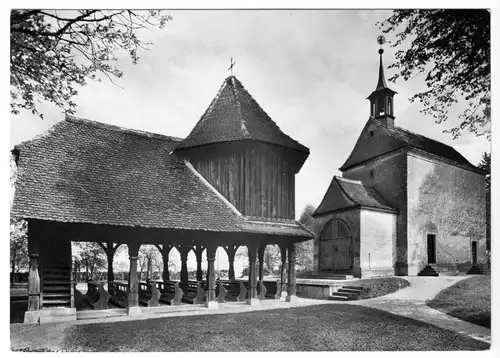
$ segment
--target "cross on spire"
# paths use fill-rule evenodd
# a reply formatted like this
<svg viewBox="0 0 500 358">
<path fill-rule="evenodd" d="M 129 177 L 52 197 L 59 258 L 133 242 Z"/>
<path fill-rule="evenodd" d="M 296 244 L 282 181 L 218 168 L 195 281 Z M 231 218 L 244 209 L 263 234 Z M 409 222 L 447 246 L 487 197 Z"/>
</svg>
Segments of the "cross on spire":
<svg viewBox="0 0 500 358">
<path fill-rule="evenodd" d="M 233 74 L 233 68 L 236 63 L 237 62 L 233 62 L 233 58 L 231 57 L 230 61 L 230 65 L 228 69 L 229 71 L 230 69 L 231 75 L 232 76 Z"/>
</svg>

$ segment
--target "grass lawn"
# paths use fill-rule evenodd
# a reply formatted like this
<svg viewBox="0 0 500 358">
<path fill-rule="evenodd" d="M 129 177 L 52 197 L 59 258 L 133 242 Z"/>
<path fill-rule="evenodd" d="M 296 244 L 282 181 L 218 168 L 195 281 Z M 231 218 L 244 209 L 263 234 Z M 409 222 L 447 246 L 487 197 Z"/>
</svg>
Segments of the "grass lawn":
<svg viewBox="0 0 500 358">
<path fill-rule="evenodd" d="M 360 293 L 359 299 L 368 299 L 383 296 L 395 292 L 400 289 L 407 287 L 410 285 L 408 281 L 398 277 L 382 277 L 384 278 L 362 279 L 354 282 L 353 285 L 359 286 L 366 287 L 366 289 L 361 295 Z"/>
<path fill-rule="evenodd" d="M 333 351 L 428 350 L 485 350 L 489 348 L 488 344 L 418 321 L 371 308 L 342 304 L 336 305 L 323 305 L 285 309 L 218 315 L 177 317 L 121 322 L 78 325 L 11 325 L 11 348 L 15 350 L 21 348 L 75 351 L 278 351 Z"/>
<path fill-rule="evenodd" d="M 486 327 L 491 328 L 491 278 L 488 274 L 483 276 L 475 276 L 462 280 L 442 291 L 432 300 L 426 302 L 428 306 L 443 312 L 451 316 L 479 325 Z"/>
</svg>

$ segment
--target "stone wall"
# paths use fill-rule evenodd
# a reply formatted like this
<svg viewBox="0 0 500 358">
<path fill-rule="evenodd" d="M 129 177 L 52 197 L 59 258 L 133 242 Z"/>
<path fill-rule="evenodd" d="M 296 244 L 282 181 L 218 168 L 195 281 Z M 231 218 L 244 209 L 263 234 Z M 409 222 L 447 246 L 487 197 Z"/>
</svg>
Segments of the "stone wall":
<svg viewBox="0 0 500 358">
<path fill-rule="evenodd" d="M 361 277 L 390 276 L 394 275 L 394 269 L 396 261 L 396 227 L 397 219 L 395 214 L 363 209 L 360 211 L 361 229 L 361 247 L 360 254 Z"/>
<path fill-rule="evenodd" d="M 319 238 L 320 240 L 321 233 L 325 225 L 332 219 L 339 219 L 345 222 L 349 228 L 352 236 L 353 264 L 353 270 L 352 274 L 359 277 L 361 273 L 360 268 L 360 230 L 359 232 L 360 224 L 359 225 L 360 217 L 360 209 L 351 209 L 342 211 L 335 212 L 314 218 L 314 231 L 315 235 L 314 244 L 314 263 L 315 271 L 319 273 L 320 251 Z"/>
<path fill-rule="evenodd" d="M 427 263 L 427 234 L 436 234 L 436 256 L 437 270 L 442 273 L 455 274 L 466 271 L 470 268 L 472 259 L 471 247 L 473 241 L 478 241 L 477 254 L 478 263 L 486 263 L 486 241 L 485 237 L 486 221 L 486 213 L 484 183 L 484 176 L 474 172 L 456 167 L 418 153 L 408 152 L 408 251 L 409 275 L 416 275 Z"/>
<path fill-rule="evenodd" d="M 407 193 L 406 189 L 407 175 L 407 169 L 406 149 L 394 152 L 389 155 L 383 156 L 364 164 L 348 170 L 343 173 L 344 178 L 363 181 L 366 184 L 373 186 L 386 202 L 393 207 L 398 210 L 396 231 L 397 235 L 397 251 L 396 274 L 404 275 L 407 274 L 407 258 L 406 254 L 407 238 Z M 373 172 L 373 176 L 369 173 Z"/>
</svg>

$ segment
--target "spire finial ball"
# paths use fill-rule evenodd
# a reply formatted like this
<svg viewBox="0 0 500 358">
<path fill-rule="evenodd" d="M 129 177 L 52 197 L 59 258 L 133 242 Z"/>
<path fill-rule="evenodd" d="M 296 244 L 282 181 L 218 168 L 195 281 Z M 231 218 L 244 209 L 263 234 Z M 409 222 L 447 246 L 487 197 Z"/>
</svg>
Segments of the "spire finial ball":
<svg viewBox="0 0 500 358">
<path fill-rule="evenodd" d="M 383 54 L 384 50 L 383 49 L 379 49 L 378 52 L 380 55 Z"/>
</svg>

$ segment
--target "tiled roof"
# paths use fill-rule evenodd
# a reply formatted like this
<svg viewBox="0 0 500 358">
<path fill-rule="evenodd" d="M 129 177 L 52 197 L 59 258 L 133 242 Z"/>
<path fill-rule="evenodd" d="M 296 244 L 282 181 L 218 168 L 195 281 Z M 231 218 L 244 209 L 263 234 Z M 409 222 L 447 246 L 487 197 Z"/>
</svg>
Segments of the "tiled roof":
<svg viewBox="0 0 500 358">
<path fill-rule="evenodd" d="M 236 212 L 183 163 L 170 154 L 181 139 L 177 138 L 126 129 L 81 119 L 67 118 L 42 135 L 16 146 L 14 150 L 19 152 L 17 180 L 12 212 L 15 216 L 53 221 L 161 228 L 231 232 L 247 232 L 244 225 L 250 221 Z M 298 225 L 292 225 L 295 229 L 280 235 L 305 236 L 309 238 L 310 234 Z M 250 232 L 268 233 L 269 225 L 255 224 Z"/>
<path fill-rule="evenodd" d="M 360 181 L 356 181 L 340 177 L 334 177 L 341 187 L 346 195 L 353 201 L 359 205 L 367 207 L 383 209 L 388 210 L 396 210 L 387 204 L 384 200 L 373 187 L 366 185 Z"/>
<path fill-rule="evenodd" d="M 224 82 L 218 93 L 206 111 L 188 136 L 179 144 L 178 148 L 187 148 L 216 143 L 249 139 L 265 142 L 309 153 L 309 149 L 282 132 L 276 124 L 250 95 L 236 77 L 230 76 Z"/>
<path fill-rule="evenodd" d="M 322 201 L 313 214 L 315 216 L 339 210 L 343 210 L 351 208 L 357 208 L 362 207 L 395 212 L 396 210 L 386 203 L 384 200 L 373 187 L 364 184 L 360 181 L 356 181 L 336 176 L 335 175 Z"/>
<path fill-rule="evenodd" d="M 452 147 L 432 139 L 396 126 L 392 127 L 388 127 L 374 118 L 370 117 L 365 128 L 370 124 L 374 124 L 379 132 L 378 137 L 377 147 L 370 148 L 368 142 L 359 139 L 351 154 L 340 169 L 342 171 L 380 155 L 405 147 L 417 149 L 453 162 L 466 167 L 472 170 L 479 170 Z M 363 147 L 356 148 L 358 144 Z M 363 132 L 360 137 L 364 135 Z"/>
</svg>

